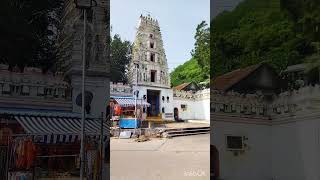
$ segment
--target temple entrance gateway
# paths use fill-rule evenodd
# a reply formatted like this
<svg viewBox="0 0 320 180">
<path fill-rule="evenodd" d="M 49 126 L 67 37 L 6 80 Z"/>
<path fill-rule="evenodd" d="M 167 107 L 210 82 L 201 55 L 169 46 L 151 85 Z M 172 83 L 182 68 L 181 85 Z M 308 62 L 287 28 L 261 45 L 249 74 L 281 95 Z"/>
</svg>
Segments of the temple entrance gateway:
<svg viewBox="0 0 320 180">
<path fill-rule="evenodd" d="M 159 105 L 160 99 L 160 91 L 158 90 L 147 90 L 147 101 L 150 105 L 151 106 L 147 108 L 147 116 L 150 117 L 155 117 L 159 116 L 160 110 L 159 111 L 160 103 Z"/>
</svg>

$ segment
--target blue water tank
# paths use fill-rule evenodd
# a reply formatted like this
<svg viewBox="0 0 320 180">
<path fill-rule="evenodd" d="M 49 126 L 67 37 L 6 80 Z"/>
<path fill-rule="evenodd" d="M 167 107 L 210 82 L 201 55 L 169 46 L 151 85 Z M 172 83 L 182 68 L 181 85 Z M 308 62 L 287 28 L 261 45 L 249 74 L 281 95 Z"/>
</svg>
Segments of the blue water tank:
<svg viewBox="0 0 320 180">
<path fill-rule="evenodd" d="M 141 123 L 141 120 L 140 120 L 133 118 L 120 118 L 120 122 L 119 124 L 120 128 L 139 128 Z"/>
</svg>

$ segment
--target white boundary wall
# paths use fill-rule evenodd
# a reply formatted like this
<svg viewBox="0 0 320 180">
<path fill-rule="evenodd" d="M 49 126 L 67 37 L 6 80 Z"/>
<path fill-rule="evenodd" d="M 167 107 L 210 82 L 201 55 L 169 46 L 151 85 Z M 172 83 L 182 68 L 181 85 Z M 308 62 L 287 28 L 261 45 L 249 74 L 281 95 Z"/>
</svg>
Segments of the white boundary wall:
<svg viewBox="0 0 320 180">
<path fill-rule="evenodd" d="M 319 104 L 320 86 L 304 87 L 298 90 L 291 92 L 285 92 L 274 98 L 273 103 L 265 103 L 266 111 L 267 115 L 259 115 L 257 110 L 264 102 L 260 101 L 259 95 L 250 97 L 239 96 L 232 93 L 228 95 L 214 94 L 212 105 L 212 117 L 211 122 L 213 126 L 211 137 L 211 144 L 215 146 L 219 150 L 220 172 L 220 178 L 226 180 L 320 180 L 320 108 Z M 249 139 L 245 141 L 247 145 L 244 152 L 235 157 L 233 153 L 227 150 L 225 136 L 230 135 L 244 136 Z M 242 108 L 242 106 L 248 106 L 252 108 Z M 257 101 L 253 99 L 257 98 Z"/>
<path fill-rule="evenodd" d="M 190 93 L 182 91 L 174 91 L 174 95 L 173 108 L 178 108 L 179 113 L 179 117 L 183 120 L 198 120 L 205 121 L 209 123 L 210 121 L 210 91 L 211 90 L 207 89 L 205 90 L 199 91 L 195 93 Z M 186 109 L 182 109 L 180 105 L 186 105 Z"/>
</svg>

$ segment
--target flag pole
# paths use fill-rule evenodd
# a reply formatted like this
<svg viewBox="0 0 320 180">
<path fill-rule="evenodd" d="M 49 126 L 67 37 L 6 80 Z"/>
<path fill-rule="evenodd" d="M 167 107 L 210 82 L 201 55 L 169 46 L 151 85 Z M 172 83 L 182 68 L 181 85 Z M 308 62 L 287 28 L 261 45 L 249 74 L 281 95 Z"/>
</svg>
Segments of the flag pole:
<svg viewBox="0 0 320 180">
<path fill-rule="evenodd" d="M 138 118 L 137 113 L 137 98 L 138 92 L 137 88 L 138 80 L 138 65 L 137 63 L 135 67 L 136 71 L 136 75 L 135 90 L 135 118 L 136 124 L 134 133 L 136 133 L 136 129 L 138 124 L 138 121 L 137 116 Z"/>
<path fill-rule="evenodd" d="M 84 170 L 85 154 L 84 149 L 85 127 L 85 71 L 86 59 L 85 55 L 86 43 L 86 9 L 83 9 L 83 25 L 83 40 L 82 59 L 82 99 L 82 110 L 81 129 L 81 140 L 80 159 L 80 180 L 83 180 L 84 178 Z"/>
</svg>

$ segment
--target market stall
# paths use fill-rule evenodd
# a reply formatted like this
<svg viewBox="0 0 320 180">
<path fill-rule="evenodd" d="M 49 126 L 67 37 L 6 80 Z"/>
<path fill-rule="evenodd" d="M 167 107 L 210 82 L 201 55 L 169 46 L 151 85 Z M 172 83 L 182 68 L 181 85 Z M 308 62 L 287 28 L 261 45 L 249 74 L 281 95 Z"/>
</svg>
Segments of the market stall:
<svg viewBox="0 0 320 180">
<path fill-rule="evenodd" d="M 0 140 L 1 152 L 7 153 L 0 158 L 1 162 L 5 162 L 1 169 L 6 168 L 1 173 L 5 179 L 14 180 L 18 179 L 31 180 L 69 179 L 67 180 L 79 179 L 79 164 L 80 134 L 81 122 L 79 117 L 66 117 L 37 115 L 16 115 L 4 116 L 0 113 L 1 122 L 0 131 Z M 103 124 L 103 136 L 100 135 L 101 129 L 101 124 L 99 119 L 93 119 L 87 118 L 85 132 L 86 137 L 85 141 L 86 165 L 86 177 L 93 180 L 98 178 L 101 168 L 101 160 L 103 156 L 100 148 L 100 140 L 108 141 L 107 133 L 109 132 L 106 124 Z M 9 134 L 7 129 L 11 129 L 12 132 Z M 4 139 L 3 134 L 7 134 Z M 4 117 L 7 120 L 3 121 Z"/>
<path fill-rule="evenodd" d="M 146 108 L 150 106 L 151 105 L 144 100 L 140 99 L 135 99 L 132 97 L 121 97 L 113 96 L 110 101 L 113 102 L 109 105 L 111 105 L 112 113 L 112 121 L 116 121 L 119 122 L 115 125 L 117 125 L 121 128 L 136 128 L 140 127 L 141 123 L 141 121 L 145 119 L 146 115 Z"/>
</svg>

